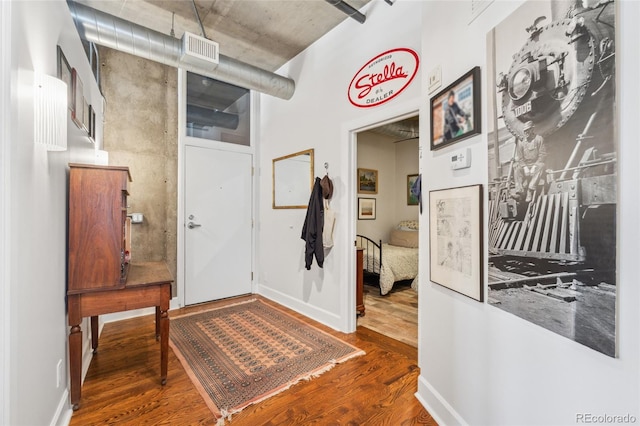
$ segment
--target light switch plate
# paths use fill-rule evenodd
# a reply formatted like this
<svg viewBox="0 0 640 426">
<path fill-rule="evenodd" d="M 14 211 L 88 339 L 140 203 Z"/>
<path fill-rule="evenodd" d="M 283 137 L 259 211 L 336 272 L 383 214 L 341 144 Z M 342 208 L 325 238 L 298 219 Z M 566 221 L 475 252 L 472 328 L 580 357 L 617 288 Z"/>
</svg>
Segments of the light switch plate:
<svg viewBox="0 0 640 426">
<path fill-rule="evenodd" d="M 431 93 L 440 87 L 442 83 L 441 74 L 441 66 L 439 65 L 434 68 L 428 73 L 428 93 Z"/>
<path fill-rule="evenodd" d="M 129 216 L 131 216 L 131 222 L 134 223 L 142 223 L 143 221 L 143 214 L 141 213 L 133 213 Z"/>
</svg>

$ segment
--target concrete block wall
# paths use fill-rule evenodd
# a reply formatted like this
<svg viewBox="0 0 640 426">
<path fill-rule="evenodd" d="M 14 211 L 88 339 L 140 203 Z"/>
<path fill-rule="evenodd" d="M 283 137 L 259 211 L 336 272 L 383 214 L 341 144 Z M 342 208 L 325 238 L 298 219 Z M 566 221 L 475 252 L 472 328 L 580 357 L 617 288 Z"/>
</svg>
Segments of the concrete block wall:
<svg viewBox="0 0 640 426">
<path fill-rule="evenodd" d="M 133 181 L 130 185 L 129 213 L 144 213 L 144 223 L 132 225 L 132 261 L 166 261 L 172 274 L 176 276 L 177 234 L 177 216 L 178 116 L 177 69 L 107 48 L 99 47 L 102 80 L 101 85 L 105 100 L 104 149 L 109 152 L 109 164 L 129 166 Z M 177 295 L 174 283 L 173 295 Z"/>
</svg>

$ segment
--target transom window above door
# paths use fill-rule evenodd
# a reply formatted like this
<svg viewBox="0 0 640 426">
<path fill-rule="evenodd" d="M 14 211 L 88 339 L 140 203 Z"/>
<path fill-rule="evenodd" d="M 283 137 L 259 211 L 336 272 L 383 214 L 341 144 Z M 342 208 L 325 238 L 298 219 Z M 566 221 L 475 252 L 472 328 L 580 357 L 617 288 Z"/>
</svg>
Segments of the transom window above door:
<svg viewBox="0 0 640 426">
<path fill-rule="evenodd" d="M 186 135 L 192 137 L 213 140 L 241 145 L 250 146 L 250 90 L 187 71 Z"/>
</svg>

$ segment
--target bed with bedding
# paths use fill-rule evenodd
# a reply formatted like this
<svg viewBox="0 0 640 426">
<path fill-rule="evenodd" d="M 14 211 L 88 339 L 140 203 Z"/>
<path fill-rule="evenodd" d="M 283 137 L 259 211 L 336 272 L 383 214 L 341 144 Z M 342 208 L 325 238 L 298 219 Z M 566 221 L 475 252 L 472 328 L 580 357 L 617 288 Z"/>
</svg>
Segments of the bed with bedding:
<svg viewBox="0 0 640 426">
<path fill-rule="evenodd" d="M 363 268 L 366 276 L 373 276 L 379 280 L 380 294 L 385 296 L 393 287 L 394 283 L 405 280 L 413 280 L 411 286 L 415 290 L 417 290 L 418 278 L 418 236 L 417 221 L 402 221 L 397 228 L 391 231 L 389 243 L 376 242 L 364 235 L 357 235 L 356 244 L 363 249 Z"/>
</svg>

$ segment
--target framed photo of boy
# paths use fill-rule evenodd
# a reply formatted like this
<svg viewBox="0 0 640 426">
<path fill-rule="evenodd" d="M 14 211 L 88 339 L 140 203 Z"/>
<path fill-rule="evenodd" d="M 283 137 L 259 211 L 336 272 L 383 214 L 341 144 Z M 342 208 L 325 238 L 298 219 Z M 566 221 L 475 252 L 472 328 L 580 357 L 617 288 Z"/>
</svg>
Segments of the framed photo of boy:
<svg viewBox="0 0 640 426">
<path fill-rule="evenodd" d="M 430 122 L 431 126 L 430 139 L 431 150 L 433 151 L 480 133 L 481 129 L 480 92 L 480 67 L 475 67 L 432 98 L 430 104 Z"/>
</svg>

